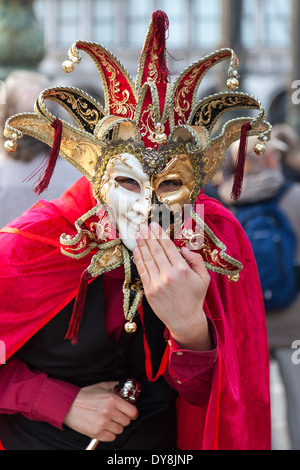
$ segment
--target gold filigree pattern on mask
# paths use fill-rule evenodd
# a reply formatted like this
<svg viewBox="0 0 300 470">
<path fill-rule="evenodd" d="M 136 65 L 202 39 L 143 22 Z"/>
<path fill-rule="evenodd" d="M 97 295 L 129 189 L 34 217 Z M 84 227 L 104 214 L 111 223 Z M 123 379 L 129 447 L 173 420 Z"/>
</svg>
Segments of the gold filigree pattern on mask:
<svg viewBox="0 0 300 470">
<path fill-rule="evenodd" d="M 149 104 L 149 106 L 142 111 L 140 131 L 142 138 L 148 135 L 149 140 L 154 143 L 156 143 L 156 134 L 157 136 L 155 121 L 155 113 L 154 106 L 153 104 Z"/>
<path fill-rule="evenodd" d="M 220 93 L 203 100 L 199 108 L 196 106 L 188 121 L 194 124 L 193 125 L 202 127 L 211 132 L 217 120 L 221 118 L 223 114 L 234 108 L 234 110 L 245 109 L 260 109 L 257 102 L 251 95 L 236 93 Z"/>
<path fill-rule="evenodd" d="M 82 123 L 86 123 L 86 124 L 91 131 L 94 131 L 96 125 L 99 121 L 105 115 L 99 104 L 95 102 L 91 105 L 93 99 L 86 94 L 84 94 L 81 90 L 64 88 L 60 90 L 56 89 L 49 90 L 45 97 L 50 99 L 53 98 L 53 101 L 60 103 L 72 116 L 77 124 L 82 128 Z"/>
<path fill-rule="evenodd" d="M 198 80 L 199 70 L 204 69 L 210 68 L 212 64 L 212 60 L 207 60 L 205 64 L 201 64 L 193 70 L 188 79 L 184 83 L 184 87 L 180 88 L 179 92 L 175 93 L 174 100 L 174 108 L 180 118 L 178 122 L 178 125 L 185 124 L 185 118 L 184 120 L 185 115 L 191 108 L 191 101 L 184 98 L 189 95 L 191 91 L 195 88 L 197 80 Z"/>
<path fill-rule="evenodd" d="M 170 125 L 171 129 L 175 126 L 175 122 L 180 125 L 184 125 L 187 121 L 190 113 L 193 109 L 195 105 L 197 92 L 204 77 L 211 68 L 222 61 L 230 59 L 230 65 L 228 71 L 228 77 L 238 76 L 238 72 L 239 62 L 233 50 L 227 49 L 220 49 L 189 66 L 181 73 L 174 83 L 173 92 L 173 106 L 174 112 L 171 112 L 170 117 Z"/>
<path fill-rule="evenodd" d="M 99 61 L 105 68 L 108 74 L 106 78 L 110 83 L 111 98 L 106 97 L 110 102 L 110 114 L 122 115 L 132 119 L 134 116 L 135 107 L 130 101 L 130 94 L 128 90 L 122 90 L 120 81 L 118 79 L 118 69 L 109 56 L 106 50 L 104 54 L 104 52 L 100 51 L 98 45 L 91 45 L 90 47 L 91 51 L 95 54 Z M 103 74 L 102 68 L 100 73 Z"/>
<path fill-rule="evenodd" d="M 157 52 L 158 48 L 158 44 L 156 40 L 154 40 L 152 49 L 151 49 L 150 53 L 150 57 L 149 70 L 148 81 L 157 82 L 159 78 L 159 60 Z"/>
</svg>

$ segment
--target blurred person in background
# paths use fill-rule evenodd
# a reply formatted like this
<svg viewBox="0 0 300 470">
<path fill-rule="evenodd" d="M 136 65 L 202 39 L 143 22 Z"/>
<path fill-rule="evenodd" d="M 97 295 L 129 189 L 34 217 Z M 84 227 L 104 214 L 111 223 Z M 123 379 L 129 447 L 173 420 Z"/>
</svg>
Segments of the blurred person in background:
<svg viewBox="0 0 300 470">
<path fill-rule="evenodd" d="M 224 180 L 224 171 L 222 170 L 223 171 L 219 170 L 212 180 L 205 188 L 204 193 L 209 197 L 219 200 L 219 196 L 218 191 L 219 186 L 223 184 Z"/>
<path fill-rule="evenodd" d="M 286 124 L 278 124 L 273 127 L 273 138 L 276 139 L 284 144 L 280 149 L 281 157 L 281 161 L 282 169 L 283 173 L 287 179 L 300 182 L 300 141 L 299 137 L 294 129 L 290 126 Z"/>
<path fill-rule="evenodd" d="M 275 270 L 269 255 L 267 245 L 264 245 L 263 237 L 267 237 L 267 215 L 266 208 L 275 203 L 286 219 L 287 231 L 292 230 L 293 234 L 289 232 L 288 246 L 284 248 L 284 235 L 282 234 L 281 244 L 277 244 L 277 250 L 283 246 L 281 263 L 288 272 L 279 274 L 281 283 L 285 290 L 289 290 L 295 277 L 295 289 L 284 306 L 284 301 L 280 307 L 280 298 L 276 307 L 271 302 L 271 294 L 269 289 L 264 289 L 268 335 L 270 354 L 278 363 L 285 389 L 287 400 L 288 414 L 287 418 L 292 446 L 295 450 L 300 450 L 300 398 L 299 394 L 300 382 L 300 375 L 296 365 L 292 361 L 292 351 L 291 347 L 294 340 L 300 339 L 300 293 L 296 283 L 297 269 L 290 265 L 288 259 L 288 250 L 293 244 L 292 234 L 295 238 L 295 254 L 294 265 L 298 264 L 300 257 L 300 183 L 293 181 L 289 181 L 284 174 L 282 161 L 283 155 L 290 168 L 298 162 L 294 155 L 299 155 L 295 139 L 289 139 L 291 154 L 288 153 L 288 138 L 295 135 L 287 126 L 279 126 L 274 129 L 273 139 L 268 143 L 266 152 L 264 156 L 257 156 L 254 151 L 256 140 L 250 137 L 248 143 L 243 190 L 240 200 L 236 203 L 230 197 L 232 182 L 231 177 L 219 187 L 219 196 L 221 201 L 230 208 L 241 222 L 252 243 L 263 285 L 264 268 L 267 264 L 271 271 Z M 257 219 L 257 211 L 262 211 L 262 207 L 265 211 L 264 222 L 261 218 L 261 226 L 249 229 L 249 224 L 254 224 Z M 231 157 L 234 162 L 238 151 L 238 144 L 232 144 L 231 149 Z M 259 244 L 262 250 L 260 254 L 256 252 L 256 242 L 261 237 Z M 286 138 L 282 141 L 283 130 Z M 269 247 L 272 243 L 267 240 Z M 269 271 L 268 278 L 272 277 Z M 284 286 L 285 279 L 288 284 Z M 246 210 L 248 214 L 245 218 Z M 267 254 L 265 258 L 263 252 Z"/>
<path fill-rule="evenodd" d="M 40 73 L 24 70 L 16 70 L 10 74 L 0 87 L 0 140 L 0 228 L 12 220 L 18 217 L 26 210 L 35 204 L 40 198 L 32 189 L 30 181 L 24 182 L 42 163 L 49 150 L 48 146 L 27 136 L 23 136 L 23 145 L 14 152 L 7 152 L 3 146 L 5 139 L 3 132 L 6 120 L 9 116 L 25 112 L 33 112 L 33 104 L 42 90 L 50 86 L 49 79 Z M 60 197 L 63 192 L 81 176 L 78 171 L 66 163 L 63 159 L 59 157 L 58 167 L 53 176 L 51 187 L 43 195 L 43 199 L 50 200 Z"/>
</svg>

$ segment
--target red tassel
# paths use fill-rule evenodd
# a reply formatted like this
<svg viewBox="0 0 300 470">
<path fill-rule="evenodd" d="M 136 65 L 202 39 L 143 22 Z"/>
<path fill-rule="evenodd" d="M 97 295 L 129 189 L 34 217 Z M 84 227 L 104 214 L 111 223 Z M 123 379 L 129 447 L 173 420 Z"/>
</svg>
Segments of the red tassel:
<svg viewBox="0 0 300 470">
<path fill-rule="evenodd" d="M 62 134 L 62 122 L 58 118 L 50 125 L 54 130 L 54 139 L 51 154 L 50 154 L 47 167 L 46 167 L 44 175 L 39 178 L 38 183 L 34 188 L 34 192 L 39 195 L 47 189 L 49 185 L 59 154 L 61 142 Z"/>
<path fill-rule="evenodd" d="M 243 125 L 241 129 L 240 145 L 239 149 L 237 162 L 233 187 L 231 195 L 232 199 L 237 201 L 241 196 L 244 173 L 246 154 L 247 134 L 252 128 L 251 121 Z"/>
<path fill-rule="evenodd" d="M 154 12 L 152 16 L 152 24 L 153 32 L 149 42 L 155 38 L 157 42 L 158 46 L 158 53 L 160 76 L 160 80 L 163 82 L 168 82 L 169 80 L 170 73 L 168 69 L 165 56 L 166 48 L 166 34 L 169 29 L 169 20 L 167 14 L 161 10 L 157 10 L 159 11 Z"/>
<path fill-rule="evenodd" d="M 72 340 L 71 341 L 74 346 L 77 342 L 79 328 L 84 308 L 86 297 L 87 292 L 88 284 L 92 277 L 86 269 L 81 276 L 80 284 L 73 311 L 69 326 L 68 331 L 64 339 Z"/>
</svg>

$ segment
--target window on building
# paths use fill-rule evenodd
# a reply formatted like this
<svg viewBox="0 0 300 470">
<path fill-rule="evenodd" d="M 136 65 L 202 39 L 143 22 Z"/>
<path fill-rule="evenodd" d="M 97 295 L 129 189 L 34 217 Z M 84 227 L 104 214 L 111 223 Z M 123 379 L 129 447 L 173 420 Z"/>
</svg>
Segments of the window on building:
<svg viewBox="0 0 300 470">
<path fill-rule="evenodd" d="M 265 29 L 265 33 L 264 37 L 266 46 L 281 47 L 288 47 L 290 44 L 291 32 L 292 4 L 291 0 L 265 0 L 263 5 L 264 9 Z"/>
<path fill-rule="evenodd" d="M 114 45 L 116 37 L 116 4 L 115 0 L 91 0 L 91 27 L 90 36 L 94 42 L 96 42 L 107 45 L 107 46 Z"/>
<path fill-rule="evenodd" d="M 56 40 L 58 46 L 68 46 L 79 37 L 79 26 L 80 10 L 79 12 L 80 5 L 72 0 L 61 0 L 58 2 L 56 2 Z"/>
<path fill-rule="evenodd" d="M 188 9 L 189 1 L 182 2 L 182 0 L 159 0 L 159 8 L 166 12 L 168 16 L 170 24 L 169 29 L 168 48 L 178 49 L 182 48 L 186 48 L 189 42 L 189 7 Z"/>
<path fill-rule="evenodd" d="M 243 0 L 242 27 L 242 43 L 246 48 L 257 47 L 275 47 L 284 48 L 290 46 L 291 36 L 292 2 L 292 0 L 252 0 L 251 2 Z"/>
<path fill-rule="evenodd" d="M 138 46 L 143 42 L 148 25 L 153 11 L 160 9 L 166 12 L 170 22 L 168 44 L 168 48 L 173 49 L 183 49 L 189 47 L 194 47 L 209 48 L 218 45 L 221 39 L 221 33 L 222 27 L 221 20 L 222 0 L 210 0 L 209 4 L 206 0 L 140 0 L 137 2 L 134 0 L 126 0 L 127 23 L 126 27 L 127 31 L 126 37 L 128 45 L 133 47 Z"/>
<path fill-rule="evenodd" d="M 207 48 L 218 46 L 221 36 L 222 24 L 222 0 L 169 0 L 35 0 L 35 9 L 37 18 L 43 26 L 45 33 L 46 47 L 63 48 L 68 47 L 76 38 L 98 42 L 111 47 L 127 47 L 133 49 L 141 47 L 144 41 L 146 32 L 153 12 L 158 9 L 164 10 L 168 15 L 170 22 L 168 45 L 170 49 L 184 49 L 188 47 Z"/>
<path fill-rule="evenodd" d="M 35 0 L 34 4 L 37 17 L 45 32 L 46 47 L 59 48 L 67 47 L 76 39 L 84 39 L 102 43 L 108 46 L 119 47 L 140 48 L 143 43 L 152 13 L 157 9 L 162 9 L 168 14 L 170 21 L 168 47 L 172 49 L 196 48 L 207 49 L 218 47 L 221 42 L 222 34 L 222 0 L 88 0 Z M 243 4 L 242 21 L 242 43 L 246 48 L 259 47 L 289 47 L 291 39 L 291 30 L 292 0 L 242 0 Z"/>
<path fill-rule="evenodd" d="M 81 0 L 59 0 L 34 0 L 34 10 L 38 21 L 41 25 L 44 31 L 45 44 L 47 48 L 62 48 L 70 46 L 70 44 L 81 36 L 82 30 L 82 8 L 83 6 Z"/>
<path fill-rule="evenodd" d="M 211 0 L 208 2 L 205 0 L 193 0 L 192 9 L 192 44 L 202 48 L 212 48 L 217 46 L 220 44 L 222 35 L 222 0 Z"/>
<path fill-rule="evenodd" d="M 125 18 L 126 23 L 125 27 L 126 33 L 125 44 L 131 48 L 142 47 L 145 37 L 146 32 L 153 12 L 153 1 L 149 0 L 125 0 L 126 4 L 125 11 Z"/>
</svg>

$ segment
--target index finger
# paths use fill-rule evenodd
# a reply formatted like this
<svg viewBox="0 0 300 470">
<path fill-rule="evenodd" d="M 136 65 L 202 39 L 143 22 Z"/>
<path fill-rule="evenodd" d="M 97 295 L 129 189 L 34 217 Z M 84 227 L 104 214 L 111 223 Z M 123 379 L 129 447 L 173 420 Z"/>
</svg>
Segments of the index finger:
<svg viewBox="0 0 300 470">
<path fill-rule="evenodd" d="M 138 411 L 136 406 L 135 405 L 128 402 L 123 398 L 121 396 L 115 395 L 115 397 L 119 400 L 116 400 L 116 407 L 118 411 L 122 413 L 128 417 L 132 420 L 133 420 L 137 419 L 138 415 Z"/>
</svg>

